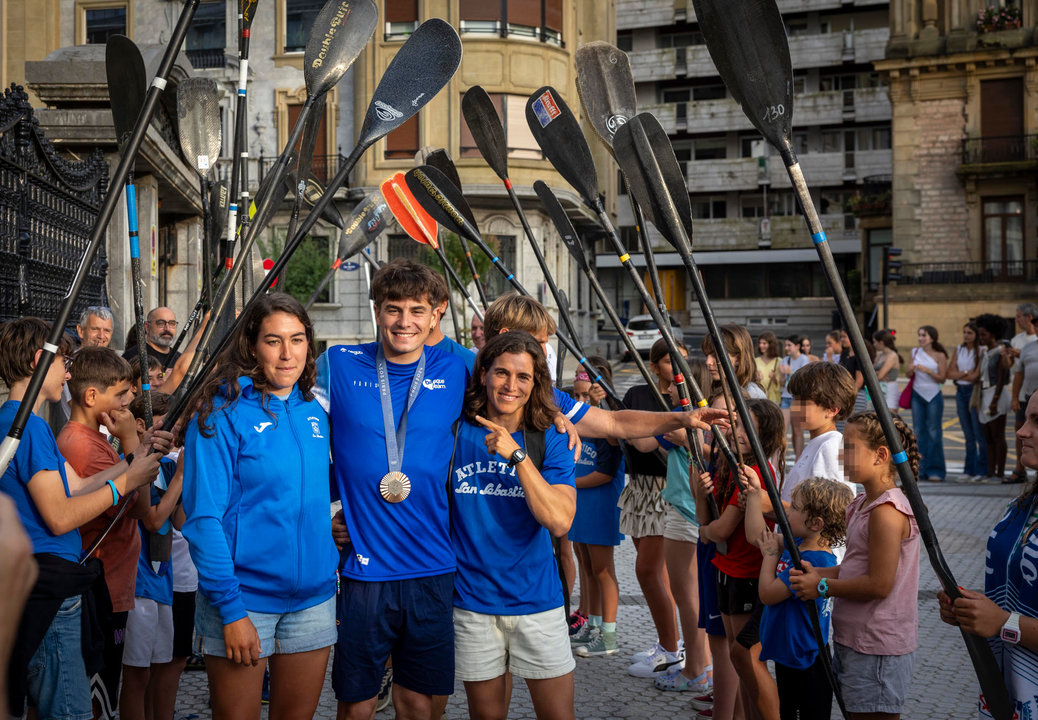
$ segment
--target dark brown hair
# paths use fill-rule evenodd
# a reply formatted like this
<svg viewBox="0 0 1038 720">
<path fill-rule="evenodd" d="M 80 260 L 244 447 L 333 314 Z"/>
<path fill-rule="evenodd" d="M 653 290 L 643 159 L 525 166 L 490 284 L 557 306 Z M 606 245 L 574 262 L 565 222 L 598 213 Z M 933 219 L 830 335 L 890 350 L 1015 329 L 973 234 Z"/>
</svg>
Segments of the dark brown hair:
<svg viewBox="0 0 1038 720">
<path fill-rule="evenodd" d="M 731 356 L 735 357 L 735 372 L 739 385 L 744 388 L 751 382 L 756 382 L 758 373 L 756 366 L 752 337 L 745 328 L 736 324 L 726 324 L 720 328 L 722 339 Z M 716 353 L 711 335 L 705 335 L 702 341 L 701 348 L 704 354 L 708 356 Z"/>
<path fill-rule="evenodd" d="M 500 334 L 502 330 L 521 331 L 531 334 L 538 333 L 543 330 L 550 336 L 556 332 L 556 323 L 543 305 L 531 297 L 513 291 L 502 295 L 492 302 L 484 314 L 484 334 L 487 339 Z"/>
<path fill-rule="evenodd" d="M 749 399 L 745 401 L 754 419 L 758 436 L 766 458 L 775 458 L 778 464 L 775 468 L 778 487 L 781 488 L 784 479 L 786 443 L 786 432 L 784 419 L 778 405 L 768 399 Z M 736 481 L 724 455 L 722 453 L 718 460 L 718 471 L 717 476 L 720 480 L 721 489 L 720 496 L 725 506 L 734 494 Z M 751 452 L 749 457 L 739 458 L 743 463 L 753 466 L 757 464 Z M 767 468 L 759 468 L 762 476 L 767 472 Z M 737 446 L 732 448 L 737 454 Z"/>
<path fill-rule="evenodd" d="M 396 258 L 382 266 L 373 276 L 371 282 L 371 297 L 377 307 L 387 300 L 411 300 L 418 301 L 427 300 L 432 307 L 436 307 L 448 300 L 448 292 L 444 278 L 426 266 L 405 258 Z"/>
<path fill-rule="evenodd" d="M 667 343 L 664 338 L 660 338 L 651 346 L 649 356 L 650 362 L 656 364 L 663 358 L 670 355 Z M 683 341 L 675 338 L 675 344 L 678 349 L 685 350 L 687 356 L 688 349 Z"/>
<path fill-rule="evenodd" d="M 46 343 L 52 326 L 38 317 L 26 317 L 0 324 L 0 378 L 9 388 L 14 383 L 27 378 L 33 374 L 35 353 Z M 56 353 L 68 357 L 75 346 L 67 334 L 63 333 Z"/>
<path fill-rule="evenodd" d="M 801 482 L 792 491 L 792 502 L 798 504 L 809 521 L 816 518 L 822 521 L 823 525 L 820 534 L 821 540 L 831 548 L 844 544 L 846 533 L 846 509 L 855 496 L 848 486 L 835 480 L 813 476 Z"/>
<path fill-rule="evenodd" d="M 854 379 L 846 368 L 831 362 L 808 363 L 790 376 L 787 386 L 789 393 L 796 399 L 803 401 L 810 400 L 820 407 L 830 410 L 839 410 L 834 420 L 841 420 L 847 417 L 853 410 L 856 394 L 856 384 Z"/>
<path fill-rule="evenodd" d="M 882 342 L 885 347 L 895 353 L 898 357 L 899 365 L 904 363 L 904 361 L 897 349 L 894 334 L 888 329 L 882 329 L 877 331 L 872 335 L 873 342 Z"/>
<path fill-rule="evenodd" d="M 276 422 L 276 417 L 269 409 L 270 387 L 267 379 L 252 353 L 259 340 L 259 332 L 264 319 L 276 313 L 286 313 L 297 318 L 304 326 L 307 342 L 307 351 L 304 369 L 296 383 L 304 399 L 308 401 L 313 399 L 312 389 L 316 381 L 316 366 L 312 324 L 302 305 L 292 296 L 282 293 L 270 293 L 263 296 L 242 314 L 239 326 L 218 359 L 216 369 L 203 384 L 191 409 L 198 414 L 198 426 L 204 436 L 212 437 L 214 428 L 206 423 L 211 412 L 229 407 L 236 401 L 241 390 L 238 379 L 241 375 L 250 377 L 256 390 L 262 393 L 262 406 Z M 225 398 L 217 408 L 216 399 L 218 395 Z"/>
<path fill-rule="evenodd" d="M 151 398 L 152 412 L 154 417 L 164 416 L 168 412 L 171 395 L 157 390 L 150 391 Z M 145 395 L 139 395 L 130 403 L 129 408 L 135 419 L 144 419 L 145 409 Z"/>
<path fill-rule="evenodd" d="M 764 356 L 765 359 L 774 359 L 783 356 L 781 350 L 777 336 L 772 331 L 764 331 L 758 338 L 758 344 L 762 340 L 767 344 L 767 350 Z"/>
<path fill-rule="evenodd" d="M 873 411 L 855 413 L 847 419 L 847 425 L 853 425 L 858 428 L 865 442 L 872 451 L 884 446 L 889 447 L 877 414 Z M 894 415 L 891 419 L 899 435 L 900 441 L 909 461 L 913 475 L 918 477 L 920 458 L 917 442 L 913 432 L 900 417 Z M 890 462 L 890 472 L 896 476 L 896 464 L 892 458 Z"/>
<path fill-rule="evenodd" d="M 72 403 L 78 404 L 82 402 L 87 390 L 92 387 L 102 392 L 123 381 L 132 382 L 133 372 L 129 363 L 113 350 L 107 347 L 91 346 L 84 346 L 75 354 L 67 384 Z"/>
<path fill-rule="evenodd" d="M 551 377 L 541 345 L 528 333 L 521 331 L 511 331 L 490 337 L 476 358 L 474 371 L 465 393 L 464 412 L 466 418 L 474 423 L 477 415 L 486 417 L 488 403 L 485 379 L 485 375 L 497 357 L 506 353 L 517 354 L 526 353 L 532 358 L 534 366 L 533 386 L 528 400 L 523 409 L 521 428 L 532 430 L 544 430 L 550 427 L 558 411 L 554 401 Z"/>
<path fill-rule="evenodd" d="M 928 325 L 922 325 L 919 329 L 924 330 L 930 336 L 933 349 L 947 357 L 948 353 L 942 344 L 938 342 L 939 336 L 938 331 L 934 326 Z"/>
</svg>

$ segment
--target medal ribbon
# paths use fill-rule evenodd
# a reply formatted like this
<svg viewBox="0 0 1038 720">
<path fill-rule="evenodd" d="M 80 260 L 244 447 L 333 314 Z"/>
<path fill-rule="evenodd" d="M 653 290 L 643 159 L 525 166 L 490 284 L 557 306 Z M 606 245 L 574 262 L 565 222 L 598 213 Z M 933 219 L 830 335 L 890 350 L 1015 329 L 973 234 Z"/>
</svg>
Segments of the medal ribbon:
<svg viewBox="0 0 1038 720">
<path fill-rule="evenodd" d="M 422 386 L 425 370 L 426 356 L 423 350 L 408 392 L 408 398 L 400 422 L 399 428 L 394 428 L 394 415 L 388 373 L 387 362 L 380 342 L 376 354 L 376 364 L 381 407 L 385 432 L 385 440 L 388 462 L 390 472 L 400 472 L 402 465 L 402 460 L 406 438 L 407 416 Z"/>
</svg>

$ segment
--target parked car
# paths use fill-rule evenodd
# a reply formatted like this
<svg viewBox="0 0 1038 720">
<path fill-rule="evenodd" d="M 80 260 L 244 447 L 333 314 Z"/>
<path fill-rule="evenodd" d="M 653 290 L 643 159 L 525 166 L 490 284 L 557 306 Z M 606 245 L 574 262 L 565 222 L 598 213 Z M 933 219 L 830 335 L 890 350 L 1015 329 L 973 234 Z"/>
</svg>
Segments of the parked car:
<svg viewBox="0 0 1038 720">
<path fill-rule="evenodd" d="M 626 331 L 631 340 L 634 347 L 643 356 L 648 355 L 652 345 L 663 336 L 651 315 L 646 315 L 633 316 L 626 325 Z M 670 320 L 672 334 L 676 340 L 683 340 L 683 330 L 671 315 Z"/>
</svg>

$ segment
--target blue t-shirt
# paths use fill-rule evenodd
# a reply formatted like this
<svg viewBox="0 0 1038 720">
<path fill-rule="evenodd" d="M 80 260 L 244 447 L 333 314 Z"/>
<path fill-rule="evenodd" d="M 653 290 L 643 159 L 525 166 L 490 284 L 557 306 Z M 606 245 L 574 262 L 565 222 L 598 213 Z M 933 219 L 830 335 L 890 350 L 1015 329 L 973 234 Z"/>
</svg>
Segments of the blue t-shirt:
<svg viewBox="0 0 1038 720">
<path fill-rule="evenodd" d="M 664 500 L 668 502 L 687 520 L 697 526 L 695 500 L 689 482 L 689 467 L 690 455 L 687 449 L 681 446 L 675 445 L 661 437 L 657 439 L 663 449 L 667 450 L 667 468 L 666 483 L 661 494 Z"/>
<path fill-rule="evenodd" d="M 490 457 L 485 446 L 486 430 L 464 420 L 459 424 L 456 451 L 452 467 L 450 495 L 453 539 L 457 562 L 454 590 L 454 606 L 475 612 L 497 615 L 526 615 L 562 607 L 564 600 L 548 530 L 538 523 L 529 509 L 515 468 L 508 468 L 506 460 L 497 455 Z M 540 473 L 549 484 L 574 486 L 574 465 L 566 436 L 549 428 L 545 433 L 545 454 Z M 522 431 L 511 435 L 520 446 L 525 446 Z"/>
<path fill-rule="evenodd" d="M 152 562 L 150 551 L 151 535 L 168 535 L 171 531 L 172 525 L 168 517 L 157 533 L 148 533 L 142 522 L 138 522 L 141 539 L 141 550 L 138 562 L 135 596 L 151 599 L 160 604 L 172 605 L 173 597 L 173 579 L 170 561 Z M 150 486 L 150 502 L 152 506 L 158 505 L 176 470 L 176 461 L 165 457 L 160 463 L 160 475 Z"/>
<path fill-rule="evenodd" d="M 33 476 L 40 471 L 59 471 L 66 497 L 70 495 L 65 469 L 65 460 L 59 451 L 53 434 L 46 421 L 31 413 L 14 457 L 0 479 L 0 490 L 12 498 L 18 511 L 20 519 L 32 543 L 34 553 L 49 553 L 70 561 L 78 562 L 82 553 L 81 537 L 77 528 L 62 535 L 56 535 L 50 531 L 32 499 L 28 486 Z M 0 408 L 0 437 L 5 437 L 10 429 L 20 405 L 20 401 L 7 401 Z"/>
<path fill-rule="evenodd" d="M 317 398 L 329 413 L 334 436 L 332 447 L 334 476 L 352 546 L 344 552 L 341 575 L 356 580 L 379 581 L 426 577 L 453 572 L 456 563 L 451 545 L 446 485 L 454 442 L 452 425 L 460 417 L 468 373 L 461 357 L 426 346 L 425 378 L 408 415 L 402 470 L 411 482 L 409 497 L 397 504 L 385 501 L 379 491 L 379 482 L 389 469 L 375 361 L 377 344 L 330 347 L 318 360 Z M 395 424 L 398 428 L 417 364 L 387 363 Z"/>
<path fill-rule="evenodd" d="M 445 335 L 444 338 L 433 346 L 442 351 L 459 356 L 465 362 L 469 375 L 473 374 L 476 352 L 461 345 Z"/>
<path fill-rule="evenodd" d="M 574 424 L 578 423 L 590 409 L 588 405 L 580 401 L 574 400 L 571 396 L 557 388 L 553 387 L 553 396 L 555 404 L 566 417 Z"/>
<path fill-rule="evenodd" d="M 762 647 L 761 660 L 772 660 L 784 666 L 796 669 L 807 669 L 815 662 L 819 649 L 813 633 L 807 604 L 794 595 L 775 605 L 765 605 L 761 619 L 759 635 Z M 803 551 L 800 556 L 816 567 L 831 567 L 838 564 L 836 556 L 829 551 Z M 828 640 L 832 605 L 832 598 L 814 600 L 819 614 L 822 636 Z M 784 551 L 777 566 L 777 577 L 790 588 L 791 557 L 789 551 Z M 801 541 L 799 537 L 796 541 L 799 547 Z"/>
<path fill-rule="evenodd" d="M 577 489 L 576 513 L 568 535 L 569 541 L 589 544 L 613 546 L 621 543 L 624 537 L 619 531 L 620 508 L 617 503 L 624 486 L 625 466 L 623 454 L 618 446 L 612 445 L 604 438 L 582 442 L 581 456 L 576 464 L 575 477 L 582 477 L 597 471 L 612 477 L 611 481 L 594 487 Z"/>
</svg>

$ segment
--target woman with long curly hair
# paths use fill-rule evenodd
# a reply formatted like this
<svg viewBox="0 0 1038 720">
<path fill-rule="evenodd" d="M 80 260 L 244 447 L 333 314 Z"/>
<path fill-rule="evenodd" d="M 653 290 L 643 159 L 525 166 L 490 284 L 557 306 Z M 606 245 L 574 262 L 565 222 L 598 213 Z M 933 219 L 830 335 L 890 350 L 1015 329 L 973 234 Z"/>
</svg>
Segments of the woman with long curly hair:
<svg viewBox="0 0 1038 720">
<path fill-rule="evenodd" d="M 510 688 L 509 674 L 526 679 L 537 717 L 570 720 L 574 717 L 574 667 L 564 606 L 564 593 L 552 552 L 552 537 L 565 536 L 573 520 L 576 504 L 574 464 L 566 436 L 549 429 L 556 413 L 549 370 L 540 344 L 530 334 L 516 330 L 491 337 L 479 352 L 474 373 L 465 394 L 464 415 L 456 427 L 455 450 L 449 479 L 452 539 L 457 563 L 454 586 L 455 676 L 464 682 L 471 717 L 507 717 Z M 615 628 L 611 634 L 604 629 L 602 641 L 616 650 Z"/>
<path fill-rule="evenodd" d="M 327 415 L 313 395 L 316 374 L 312 324 L 298 301 L 282 293 L 266 295 L 243 313 L 240 325 L 199 394 L 185 439 L 184 506 L 188 518 L 183 528 L 198 572 L 200 593 L 195 615 L 197 650 L 206 656 L 214 718 L 233 719 L 259 718 L 264 670 L 270 658 L 271 717 L 311 718 L 319 701 L 331 645 L 336 641 L 335 604 L 337 554 L 331 535 L 329 475 L 329 427 Z"/>
</svg>

